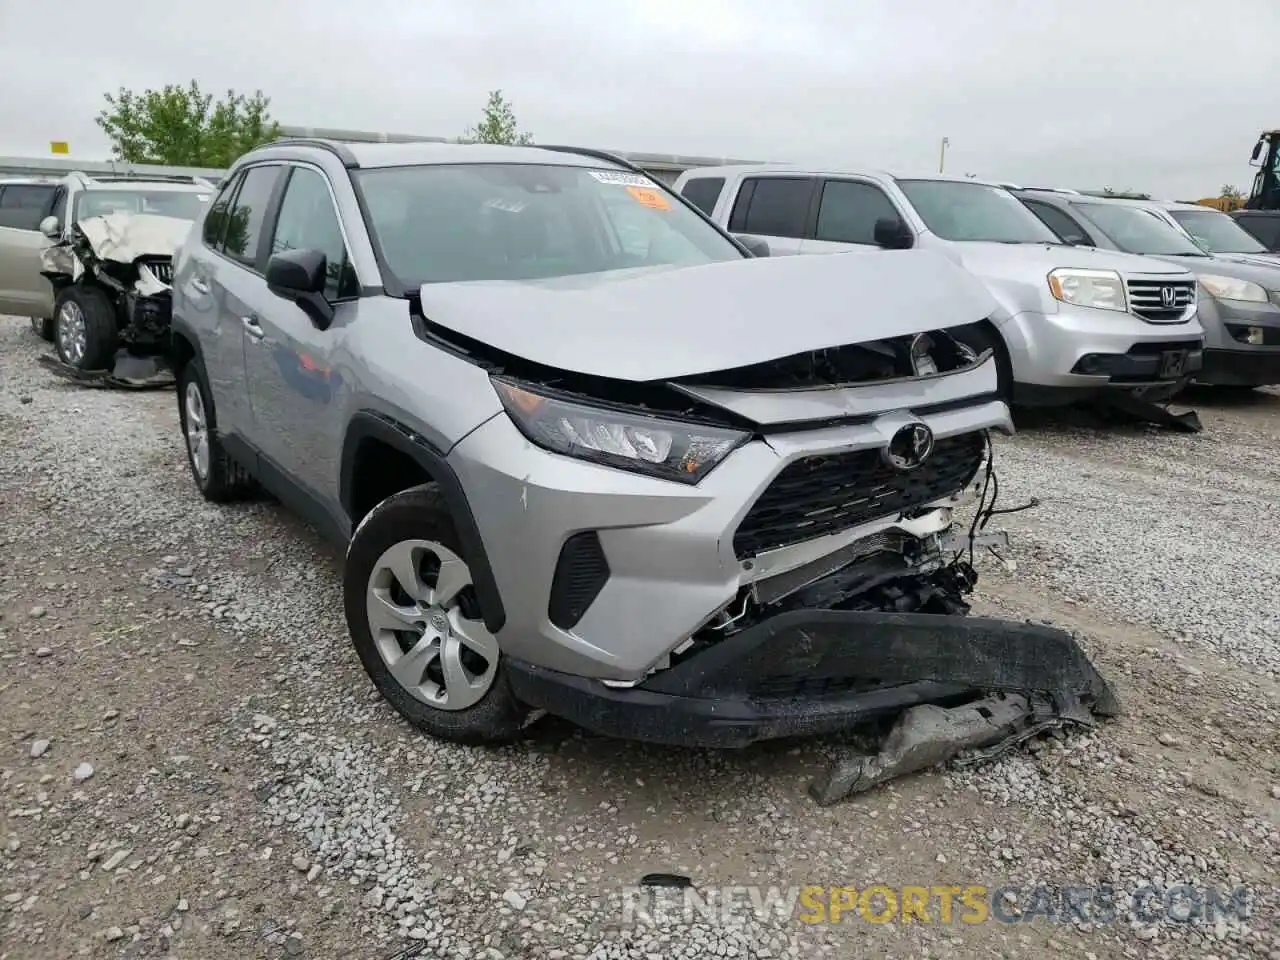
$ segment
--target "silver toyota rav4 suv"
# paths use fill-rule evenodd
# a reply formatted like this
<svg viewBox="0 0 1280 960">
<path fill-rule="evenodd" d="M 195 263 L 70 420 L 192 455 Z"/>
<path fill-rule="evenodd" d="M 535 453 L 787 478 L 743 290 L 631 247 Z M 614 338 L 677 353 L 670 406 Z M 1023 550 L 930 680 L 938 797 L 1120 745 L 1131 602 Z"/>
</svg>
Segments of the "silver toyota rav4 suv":
<svg viewBox="0 0 1280 960">
<path fill-rule="evenodd" d="M 609 154 L 566 148 L 280 140 L 238 160 L 174 263 L 173 327 L 180 416 L 195 482 L 208 500 L 227 501 L 260 484 L 345 548 L 345 611 L 356 650 L 376 686 L 405 717 L 436 736 L 471 742 L 507 740 L 543 710 L 600 732 L 670 743 L 739 745 L 766 737 L 822 731 L 958 691 L 1042 669 L 1066 646 L 1029 625 L 962 617 L 973 581 L 972 548 L 984 535 L 953 528 L 953 510 L 990 481 L 989 430 L 1011 430 L 992 353 L 976 354 L 945 331 L 989 316 L 996 306 L 980 282 L 938 253 L 910 251 L 863 259 L 757 257 L 675 194 Z M 1009 655 L 1015 641 L 1032 645 L 1035 655 Z"/>
</svg>

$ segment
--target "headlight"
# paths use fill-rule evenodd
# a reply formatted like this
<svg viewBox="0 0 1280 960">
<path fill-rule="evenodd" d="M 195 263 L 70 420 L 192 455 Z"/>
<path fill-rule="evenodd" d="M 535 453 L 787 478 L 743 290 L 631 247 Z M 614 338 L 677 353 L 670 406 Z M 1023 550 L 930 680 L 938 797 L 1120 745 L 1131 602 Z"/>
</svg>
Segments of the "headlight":
<svg viewBox="0 0 1280 960">
<path fill-rule="evenodd" d="M 1118 273 L 1112 271 L 1083 269 L 1062 268 L 1052 271 L 1048 276 L 1048 283 L 1052 294 L 1058 300 L 1075 305 L 1121 312 L 1128 312 L 1124 284 Z"/>
<path fill-rule="evenodd" d="M 695 485 L 750 435 L 746 432 L 688 422 L 669 420 L 568 401 L 519 382 L 494 376 L 492 382 L 506 410 L 518 429 L 533 443 L 552 452 L 634 472 Z"/>
<path fill-rule="evenodd" d="M 1219 299 L 1252 302 L 1268 302 L 1269 298 L 1266 290 L 1258 284 L 1250 281 L 1215 275 L 1205 275 L 1198 278 L 1201 285 L 1211 296 Z"/>
</svg>

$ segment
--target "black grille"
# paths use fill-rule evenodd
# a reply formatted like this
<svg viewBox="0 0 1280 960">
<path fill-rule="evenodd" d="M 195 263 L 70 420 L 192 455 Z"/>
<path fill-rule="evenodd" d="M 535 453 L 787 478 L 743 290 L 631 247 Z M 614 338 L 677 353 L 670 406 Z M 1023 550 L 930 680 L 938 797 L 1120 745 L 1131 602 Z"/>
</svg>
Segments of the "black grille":
<svg viewBox="0 0 1280 960">
<path fill-rule="evenodd" d="M 605 585 L 610 575 L 610 570 L 598 536 L 594 530 L 573 535 L 563 545 L 553 577 L 548 608 L 548 618 L 555 626 L 567 630 L 577 624 Z"/>
<path fill-rule="evenodd" d="M 977 432 L 938 440 L 931 456 L 917 470 L 899 471 L 883 461 L 879 449 L 805 458 L 786 466 L 749 510 L 734 536 L 734 549 L 739 559 L 835 533 L 863 523 L 895 515 L 959 491 L 973 478 L 982 462 L 986 435 Z"/>
<path fill-rule="evenodd" d="M 1184 319 L 1188 309 L 1195 302 L 1196 296 L 1195 282 L 1185 281 L 1136 280 L 1130 279 L 1127 284 L 1130 307 L 1133 313 L 1153 323 L 1176 323 Z M 1172 305 L 1167 305 L 1165 289 L 1172 290 Z"/>
</svg>

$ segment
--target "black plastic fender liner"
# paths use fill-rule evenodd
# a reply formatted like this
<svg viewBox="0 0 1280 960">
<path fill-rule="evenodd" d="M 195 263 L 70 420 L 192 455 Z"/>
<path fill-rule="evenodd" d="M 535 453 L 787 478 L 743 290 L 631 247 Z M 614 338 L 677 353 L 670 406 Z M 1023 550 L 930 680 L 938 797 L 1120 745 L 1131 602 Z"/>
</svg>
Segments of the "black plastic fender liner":
<svg viewBox="0 0 1280 960">
<path fill-rule="evenodd" d="M 352 516 L 351 492 L 357 453 L 363 440 L 372 439 L 386 444 L 412 458 L 440 487 L 450 508 L 455 526 L 464 546 L 486 626 L 494 634 L 505 625 L 505 610 L 479 528 L 460 480 L 442 452 L 409 428 L 384 414 L 370 410 L 360 410 L 353 415 L 348 425 L 343 447 L 340 471 L 340 493 L 343 508 L 350 519 L 352 536 L 359 519 Z"/>
<path fill-rule="evenodd" d="M 747 695 L 758 678 L 788 676 L 807 678 L 865 678 L 882 687 L 929 681 L 984 690 L 1076 696 L 1100 716 L 1116 716 L 1121 709 L 1113 691 L 1069 632 L 1044 625 L 990 618 L 931 614 L 820 610 L 802 610 L 781 614 L 738 633 L 641 684 L 642 689 L 688 697 Z"/>
</svg>

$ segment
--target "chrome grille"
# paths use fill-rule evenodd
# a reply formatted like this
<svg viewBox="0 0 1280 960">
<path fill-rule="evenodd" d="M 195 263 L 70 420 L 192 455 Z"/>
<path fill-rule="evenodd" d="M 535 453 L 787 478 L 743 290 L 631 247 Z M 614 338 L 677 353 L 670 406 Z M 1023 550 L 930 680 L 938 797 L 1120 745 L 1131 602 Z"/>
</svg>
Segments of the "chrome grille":
<svg viewBox="0 0 1280 960">
<path fill-rule="evenodd" d="M 1196 287 L 1193 281 L 1138 280 L 1132 278 L 1126 282 L 1131 312 L 1152 323 L 1175 323 L 1183 321 L 1196 300 Z"/>
<path fill-rule="evenodd" d="M 173 266 L 171 260 L 164 259 L 162 260 L 146 260 L 142 261 L 159 281 L 172 286 L 173 278 Z"/>
</svg>

